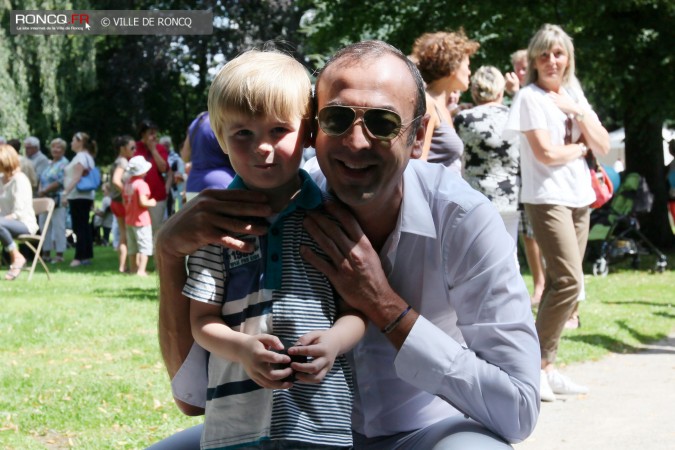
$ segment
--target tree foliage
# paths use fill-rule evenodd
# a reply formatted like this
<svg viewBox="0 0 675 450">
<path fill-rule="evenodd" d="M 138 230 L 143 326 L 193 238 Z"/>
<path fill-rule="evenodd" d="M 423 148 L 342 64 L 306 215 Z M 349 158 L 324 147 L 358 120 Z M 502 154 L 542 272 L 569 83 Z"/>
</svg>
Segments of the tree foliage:
<svg viewBox="0 0 675 450">
<path fill-rule="evenodd" d="M 611 130 L 622 126 L 626 128 L 627 169 L 645 176 L 655 196 L 655 208 L 644 220 L 646 232 L 660 245 L 673 245 L 673 236 L 667 219 L 666 202 L 667 195 L 661 134 L 661 127 L 675 116 L 674 90 L 675 72 L 672 44 L 675 40 L 675 3 L 671 0 L 618 0 L 610 2 L 594 2 L 575 0 L 561 0 L 553 2 L 525 1 L 519 3 L 495 1 L 440 3 L 433 0 L 382 0 L 364 2 L 352 0 L 318 0 L 304 4 L 313 7 L 303 30 L 307 37 L 307 52 L 316 61 L 321 61 L 343 44 L 369 38 L 383 39 L 409 53 L 416 37 L 426 32 L 464 28 L 469 36 L 481 43 L 481 48 L 472 60 L 472 66 L 476 68 L 483 64 L 495 65 L 503 70 L 510 70 L 509 55 L 515 50 L 526 47 L 531 36 L 543 23 L 554 23 L 563 27 L 574 39 L 578 75 L 590 102 L 594 105 L 606 127 Z"/>
<path fill-rule="evenodd" d="M 76 7 L 73 3 L 53 0 L 12 2 L 5 0 L 0 11 L 0 102 L 4 106 L 0 110 L 0 133 L 8 138 L 22 138 L 29 134 L 46 135 L 60 133 L 65 120 L 70 116 L 72 98 L 81 90 L 93 87 L 95 83 L 93 40 L 80 36 L 51 36 L 9 35 L 9 10 L 14 9 L 59 9 L 88 8 L 88 2 L 80 2 Z"/>
<path fill-rule="evenodd" d="M 206 98 L 210 82 L 220 65 L 248 48 L 259 47 L 269 40 L 294 41 L 299 18 L 291 1 L 256 0 L 244 1 L 224 1 L 202 0 L 189 2 L 176 0 L 158 1 L 127 1 L 124 6 L 115 0 L 97 3 L 98 9 L 113 9 L 212 10 L 214 17 L 214 34 L 207 36 L 160 36 L 154 35 L 132 36 L 108 36 L 97 45 L 97 74 L 99 83 L 91 98 L 82 100 L 83 117 L 89 117 L 89 122 L 81 125 L 93 130 L 108 143 L 115 134 L 126 133 L 135 135 L 136 125 L 144 118 L 150 118 L 160 126 L 162 132 L 172 136 L 174 145 L 178 147 L 184 138 L 187 126 L 198 113 L 206 109 Z M 98 117 L 109 117 L 106 122 L 98 121 Z"/>
<path fill-rule="evenodd" d="M 302 60 L 302 48 L 296 46 L 301 13 L 291 0 L 276 1 L 272 0 L 231 1 L 201 0 L 194 1 L 104 0 L 93 3 L 83 0 L 66 1 L 52 0 L 1 0 L 0 24 L 0 102 L 13 108 L 0 108 L 0 135 L 22 138 L 30 134 L 37 135 L 45 143 L 57 136 L 68 139 L 76 131 L 86 131 L 99 142 L 99 163 L 108 163 L 115 157 L 111 142 L 114 136 L 121 134 L 135 135 L 137 125 L 143 118 L 150 118 L 179 145 L 191 120 L 206 107 L 206 95 L 210 81 L 219 66 L 246 49 L 261 47 L 268 41 L 275 41 Z M 14 9 L 62 10 L 91 8 L 113 10 L 212 10 L 214 15 L 214 33 L 209 36 L 127 35 L 85 36 L 9 36 L 9 10 Z"/>
<path fill-rule="evenodd" d="M 671 0 L 617 0 L 605 3 L 574 0 L 504 2 L 495 0 L 444 3 L 433 0 L 198 0 L 190 2 L 179 0 L 0 0 L 0 135 L 21 138 L 33 133 L 45 142 L 57 136 L 67 138 L 78 130 L 89 132 L 99 142 L 101 163 L 113 160 L 112 137 L 119 134 L 135 134 L 136 125 L 142 118 L 151 118 L 179 144 L 192 117 L 205 108 L 208 85 L 221 64 L 245 50 L 273 41 L 315 70 L 340 46 L 363 39 L 383 39 L 409 53 L 415 38 L 424 32 L 464 28 L 468 35 L 482 44 L 471 63 L 474 68 L 487 63 L 509 71 L 509 56 L 514 50 L 526 47 L 531 36 L 544 23 L 558 23 L 574 38 L 577 61 L 577 72 L 588 97 L 608 129 L 626 126 L 627 169 L 644 174 L 656 197 L 655 208 L 646 221 L 651 235 L 658 243 L 672 243 L 665 211 L 666 186 L 660 132 L 663 123 L 673 119 L 675 74 L 672 47 L 675 18 L 675 3 Z M 8 12 L 12 9 L 88 9 L 92 8 L 125 10 L 172 9 L 213 10 L 215 31 L 209 36 L 10 36 Z"/>
</svg>

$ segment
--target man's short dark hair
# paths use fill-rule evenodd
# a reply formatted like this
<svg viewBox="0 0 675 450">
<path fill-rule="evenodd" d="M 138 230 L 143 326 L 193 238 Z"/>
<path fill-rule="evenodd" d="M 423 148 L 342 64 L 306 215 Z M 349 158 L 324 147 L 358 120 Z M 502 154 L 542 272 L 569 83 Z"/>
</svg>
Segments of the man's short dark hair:
<svg viewBox="0 0 675 450">
<path fill-rule="evenodd" d="M 142 137 L 144 133 L 148 130 L 159 130 L 159 128 L 156 123 L 149 119 L 145 119 L 140 122 L 140 123 L 138 127 L 138 131 L 139 137 Z"/>
<path fill-rule="evenodd" d="M 21 146 L 21 141 L 18 139 L 11 139 L 7 141 L 7 144 L 11 146 L 18 152 L 20 152 Z"/>
</svg>

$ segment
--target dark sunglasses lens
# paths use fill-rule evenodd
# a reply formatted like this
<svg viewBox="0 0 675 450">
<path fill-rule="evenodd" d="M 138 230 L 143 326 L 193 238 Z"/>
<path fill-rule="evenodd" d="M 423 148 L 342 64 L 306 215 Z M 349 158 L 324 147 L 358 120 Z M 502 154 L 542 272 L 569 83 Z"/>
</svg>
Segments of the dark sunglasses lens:
<svg viewBox="0 0 675 450">
<path fill-rule="evenodd" d="M 378 138 L 383 139 L 392 139 L 397 136 L 401 126 L 401 119 L 395 112 L 379 109 L 372 109 L 366 111 L 364 114 L 364 121 L 366 126 L 371 133 Z"/>
<path fill-rule="evenodd" d="M 333 135 L 339 135 L 345 132 L 352 124 L 355 118 L 355 112 L 349 108 L 338 106 L 324 107 L 319 113 L 318 118 L 320 127 L 326 134 Z"/>
</svg>

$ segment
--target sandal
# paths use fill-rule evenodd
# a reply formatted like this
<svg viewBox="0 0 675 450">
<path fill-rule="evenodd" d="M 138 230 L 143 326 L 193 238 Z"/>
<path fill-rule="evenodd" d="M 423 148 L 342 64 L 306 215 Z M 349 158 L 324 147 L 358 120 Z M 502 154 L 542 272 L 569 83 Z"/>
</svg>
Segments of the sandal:
<svg viewBox="0 0 675 450">
<path fill-rule="evenodd" d="M 6 274 L 5 276 L 5 280 L 9 281 L 13 281 L 20 275 L 21 271 L 27 262 L 24 260 L 22 264 L 20 265 L 10 265 L 10 269 L 9 270 Z"/>
</svg>

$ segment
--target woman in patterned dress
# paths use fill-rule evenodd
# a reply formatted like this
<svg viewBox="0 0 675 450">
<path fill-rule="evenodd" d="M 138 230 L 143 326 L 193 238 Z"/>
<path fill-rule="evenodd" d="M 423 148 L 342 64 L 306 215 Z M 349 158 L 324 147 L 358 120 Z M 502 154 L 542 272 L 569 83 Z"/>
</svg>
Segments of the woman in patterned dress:
<svg viewBox="0 0 675 450">
<path fill-rule="evenodd" d="M 517 136 L 505 140 L 502 135 L 509 113 L 509 108 L 502 104 L 505 85 L 505 79 L 499 70 L 491 66 L 483 66 L 477 70 L 471 79 L 471 94 L 476 107 L 459 112 L 454 121 L 458 134 L 464 143 L 464 177 L 473 187 L 489 198 L 499 211 L 509 232 L 516 242 L 517 238 L 519 217 L 518 207 L 519 193 L 519 150 Z"/>
</svg>

